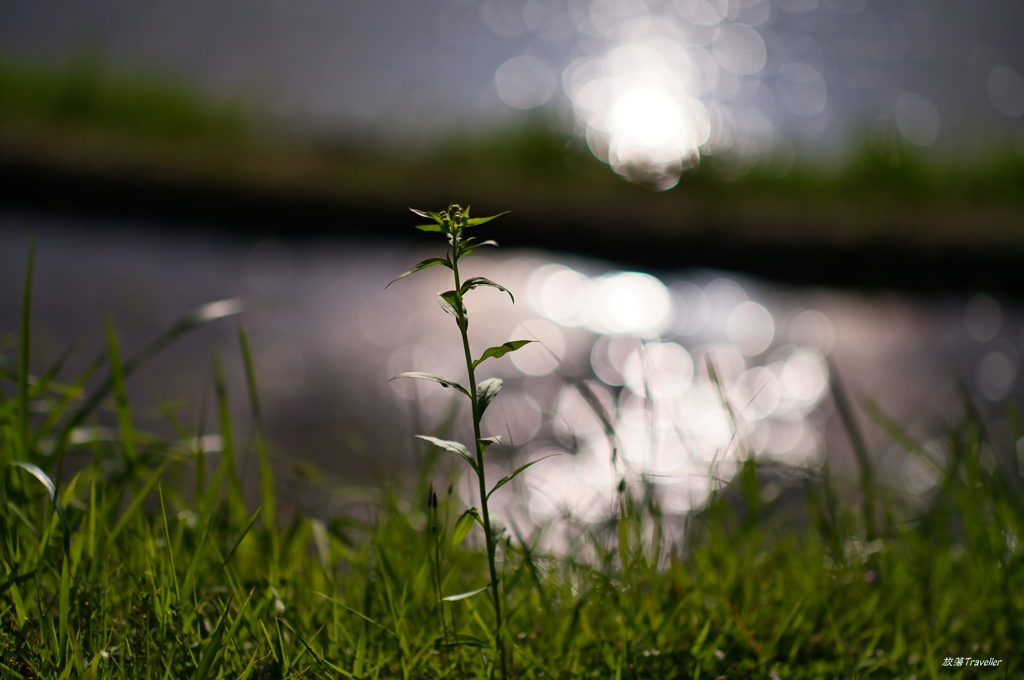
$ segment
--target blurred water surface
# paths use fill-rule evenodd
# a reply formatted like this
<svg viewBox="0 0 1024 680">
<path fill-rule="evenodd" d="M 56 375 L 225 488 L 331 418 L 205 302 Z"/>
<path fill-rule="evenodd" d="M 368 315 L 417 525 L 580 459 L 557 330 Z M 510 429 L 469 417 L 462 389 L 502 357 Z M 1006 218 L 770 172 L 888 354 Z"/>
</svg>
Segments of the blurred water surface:
<svg viewBox="0 0 1024 680">
<path fill-rule="evenodd" d="M 726 484 L 745 455 L 816 470 L 827 457 L 836 476 L 854 475 L 854 463 L 828 393 L 829 372 L 837 370 L 855 401 L 871 398 L 935 456 L 943 455 L 936 439 L 963 409 L 958 384 L 1012 451 L 1005 414 L 1006 400 L 1023 393 L 1017 371 L 1024 344 L 1024 317 L 1020 303 L 973 291 L 929 299 L 886 293 L 788 288 L 721 271 L 627 272 L 605 263 L 538 251 L 494 251 L 465 260 L 465 276 L 484 275 L 510 288 L 516 301 L 494 289 L 476 289 L 469 297 L 473 354 L 513 338 L 538 341 L 519 352 L 484 364 L 483 374 L 502 377 L 506 387 L 484 417 L 487 435 L 502 435 L 506 447 L 491 449 L 488 475 L 496 479 L 526 460 L 559 453 L 495 495 L 507 515 L 540 523 L 566 512 L 594 521 L 609 511 L 620 478 L 652 484 L 666 511 L 680 513 L 699 507 L 711 489 Z M 267 429 L 279 459 L 281 489 L 314 512 L 336 513 L 346 494 L 310 494 L 302 484 L 302 460 L 314 461 L 333 475 L 333 484 L 362 484 L 413 471 L 424 454 L 412 434 L 433 433 L 452 411 L 453 393 L 434 384 L 388 378 L 406 370 L 428 371 L 465 381 L 457 328 L 436 303 L 436 294 L 451 286 L 439 267 L 384 288 L 390 279 L 430 253 L 368 241 L 334 240 L 282 241 L 180 233 L 150 225 L 104 224 L 7 214 L 0 221 L 0 353 L 13 363 L 29 235 L 36 240 L 33 369 L 39 372 L 77 338 L 85 342 L 74 368 L 104 349 L 103 318 L 109 312 L 128 356 L 193 307 L 233 296 L 260 302 L 244 316 L 254 349 Z M 245 428 L 247 407 L 235 325 L 228 320 L 203 329 L 172 347 L 129 381 L 141 427 L 162 431 L 168 410 L 198 434 L 214 433 L 214 417 L 200 418 L 201 405 L 212 406 L 211 348 L 224 347 L 236 416 Z M 865 420 L 864 427 L 881 481 L 911 494 L 928 493 L 936 480 Z M 468 412 L 463 403 L 452 437 L 469 439 Z M 592 404 L 599 402 L 615 432 L 612 438 Z M 455 488 L 472 504 L 473 488 L 466 479 Z"/>
</svg>

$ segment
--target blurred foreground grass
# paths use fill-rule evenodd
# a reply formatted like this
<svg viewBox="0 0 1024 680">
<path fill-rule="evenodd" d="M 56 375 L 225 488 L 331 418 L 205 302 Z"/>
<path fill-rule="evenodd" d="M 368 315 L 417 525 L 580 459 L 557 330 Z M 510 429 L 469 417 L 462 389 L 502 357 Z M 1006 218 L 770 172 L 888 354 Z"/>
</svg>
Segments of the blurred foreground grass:
<svg viewBox="0 0 1024 680">
<path fill-rule="evenodd" d="M 111 327 L 106 350 L 80 375 L 66 377 L 63 362 L 31 372 L 28 285 L 17 356 L 4 354 L 0 378 L 0 671 L 3 678 L 494 678 L 493 607 L 478 591 L 488 584 L 488 562 L 478 538 L 453 548 L 449 537 L 459 511 L 457 497 L 441 489 L 436 512 L 428 504 L 430 482 L 452 479 L 455 473 L 433 449 L 414 476 L 393 479 L 350 516 L 324 518 L 276 513 L 275 467 L 260 425 L 258 393 L 243 326 L 239 328 L 255 428 L 241 433 L 232 425 L 229 395 L 218 355 L 214 352 L 215 416 L 186 424 L 168 416 L 174 438 L 160 437 L 138 428 L 124 380 L 161 349 L 202 323 L 229 323 L 244 305 L 227 300 L 202 307 L 132 356 L 123 355 Z M 875 476 L 841 389 L 835 385 L 836 406 L 848 422 L 862 468 L 859 480 L 833 479 L 827 469 L 782 468 L 751 461 L 699 511 L 687 517 L 664 516 L 647 485 L 608 488 L 612 516 L 596 525 L 566 518 L 566 552 L 552 555 L 537 546 L 544 528 L 509 526 L 502 531 L 498 553 L 512 678 L 692 678 L 1022 677 L 1019 641 L 1024 639 L 1024 485 L 1012 443 L 993 441 L 966 401 L 963 418 L 948 427 L 941 455 L 922 449 L 868 403 L 869 414 L 938 483 L 931 494 L 919 499 Z M 248 456 L 259 469 L 259 510 L 246 502 L 238 471 Z M 1000 667 L 943 667 L 946 658 L 1000 659 Z M 664 539 L 686 527 L 681 543 Z"/>
</svg>

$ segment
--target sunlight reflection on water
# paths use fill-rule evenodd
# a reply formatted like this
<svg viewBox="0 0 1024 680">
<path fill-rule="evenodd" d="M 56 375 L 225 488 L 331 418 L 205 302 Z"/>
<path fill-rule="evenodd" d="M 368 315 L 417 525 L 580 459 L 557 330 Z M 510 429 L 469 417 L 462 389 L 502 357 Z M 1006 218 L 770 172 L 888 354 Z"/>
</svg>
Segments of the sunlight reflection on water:
<svg viewBox="0 0 1024 680">
<path fill-rule="evenodd" d="M 484 415 L 485 434 L 502 434 L 508 446 L 492 448 L 488 464 L 499 477 L 527 461 L 557 453 L 493 496 L 508 519 L 543 523 L 564 513 L 595 521 L 611 510 L 619 480 L 650 485 L 669 514 L 700 508 L 710 490 L 728 482 L 746 455 L 814 469 L 826 458 L 838 479 L 857 472 L 828 395 L 831 366 L 837 367 L 853 398 L 871 397 L 940 463 L 945 445 L 937 438 L 960 410 L 957 377 L 998 438 L 1010 441 L 1004 400 L 1020 395 L 1024 321 L 1019 305 L 982 294 L 922 300 L 898 295 L 787 288 L 721 272 L 622 273 L 595 261 L 515 251 L 465 260 L 465 276 L 487 275 L 516 293 L 515 305 L 500 291 L 479 287 L 468 297 L 472 353 L 514 338 L 541 341 L 519 352 L 481 365 L 481 377 L 500 377 L 506 387 Z M 435 432 L 450 414 L 454 391 L 422 381 L 387 379 L 406 370 L 430 371 L 463 382 L 465 373 L 458 331 L 436 303 L 436 292 L 451 285 L 439 267 L 383 290 L 388 280 L 423 253 L 348 242 L 251 244 L 89 234 L 37 220 L 7 220 L 3 224 L 0 310 L 5 332 L 16 324 L 29 225 L 37 234 L 36 300 L 37 360 L 44 363 L 60 355 L 63 339 L 90 332 L 102 340 L 103 309 L 110 309 L 126 352 L 132 352 L 190 309 L 210 300 L 260 296 L 268 286 L 276 289 L 276 304 L 246 311 L 269 437 L 281 454 L 283 494 L 288 464 L 310 458 L 351 483 L 372 481 L 371 469 L 387 477 L 423 460 L 411 435 Z M 133 396 L 189 400 L 194 416 L 209 379 L 211 343 L 223 346 L 239 431 L 246 426 L 245 386 L 233 324 L 215 324 L 174 346 L 131 380 Z M 879 479 L 914 494 L 927 493 L 936 478 L 927 461 L 912 464 L 879 429 L 866 426 L 865 435 L 879 467 Z M 465 403 L 449 437 L 469 441 Z M 464 474 L 456 486 L 467 503 L 478 503 Z M 615 433 L 613 438 L 591 403 L 598 403 Z M 294 491 L 296 502 L 315 503 L 307 491 Z"/>
<path fill-rule="evenodd" d="M 593 522 L 609 510 L 619 479 L 652 483 L 665 510 L 678 513 L 701 506 L 711 490 L 729 482 L 738 462 L 750 454 L 793 465 L 816 467 L 824 451 L 819 406 L 827 392 L 829 369 L 826 359 L 837 335 L 829 316 L 817 310 L 797 308 L 783 321 L 784 311 L 759 294 L 757 286 L 721 277 L 676 280 L 669 287 L 656 277 L 634 272 L 589 273 L 540 258 L 498 258 L 488 263 L 509 287 L 528 291 L 514 308 L 494 297 L 492 306 L 471 308 L 471 329 L 516 325 L 504 339 L 533 339 L 537 342 L 512 355 L 509 363 L 492 362 L 482 368 L 506 379 L 506 389 L 485 416 L 486 435 L 499 434 L 531 459 L 558 452 L 562 456 L 530 469 L 518 483 L 495 497 L 514 515 L 541 525 L 565 513 Z M 440 370 L 439 347 L 419 345 L 397 350 L 387 370 Z M 614 430 L 612 435 L 582 391 L 564 381 L 567 374 L 581 379 Z M 431 338 L 430 326 L 446 321 L 439 312 L 410 335 Z M 410 398 L 410 385 L 393 383 L 384 389 Z M 475 503 L 472 483 L 459 485 L 465 503 Z M 447 399 L 440 388 L 421 391 L 429 399 Z M 439 413 L 441 409 L 424 404 L 424 412 Z M 444 368 L 461 374 L 454 362 Z"/>
</svg>

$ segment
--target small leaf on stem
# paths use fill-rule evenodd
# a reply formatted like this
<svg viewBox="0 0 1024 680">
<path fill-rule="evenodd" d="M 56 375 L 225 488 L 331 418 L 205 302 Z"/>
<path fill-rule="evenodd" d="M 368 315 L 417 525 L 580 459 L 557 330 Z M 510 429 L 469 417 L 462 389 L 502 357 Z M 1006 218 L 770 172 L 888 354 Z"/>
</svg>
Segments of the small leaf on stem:
<svg viewBox="0 0 1024 680">
<path fill-rule="evenodd" d="M 493 444 L 501 444 L 501 435 L 496 436 L 492 436 L 481 438 L 477 440 L 482 454 L 486 452 L 489 447 Z"/>
<path fill-rule="evenodd" d="M 505 214 L 508 214 L 509 211 L 504 211 L 504 212 L 494 215 L 486 217 L 473 218 L 466 220 L 465 227 L 471 227 L 481 225 Z"/>
<path fill-rule="evenodd" d="M 462 514 L 457 521 L 453 530 L 452 545 L 458 545 L 467 537 L 475 522 L 479 522 L 482 527 L 482 522 L 479 515 L 479 512 L 476 507 L 471 507 Z"/>
<path fill-rule="evenodd" d="M 476 463 L 468 450 L 463 444 L 453 441 L 440 439 L 432 436 L 424 435 L 416 435 L 416 437 L 442 449 L 458 454 L 468 462 L 474 471 L 478 471 Z"/>
<path fill-rule="evenodd" d="M 478 287 L 483 286 L 492 287 L 500 290 L 510 295 L 509 296 L 514 304 L 514 298 L 511 292 L 504 287 L 484 277 L 473 277 L 464 282 L 461 289 L 461 294 L 464 295 L 469 291 Z"/>
<path fill-rule="evenodd" d="M 410 211 L 419 216 L 435 220 L 435 222 L 441 223 L 442 219 L 440 214 L 430 211 L 426 211 L 410 208 Z"/>
<path fill-rule="evenodd" d="M 500 378 L 491 378 L 480 382 L 477 387 L 477 391 L 478 409 L 481 416 L 490 403 L 494 400 L 502 388 L 503 382 Z"/>
<path fill-rule="evenodd" d="M 439 305 L 444 312 L 452 316 L 457 318 L 458 314 L 454 306 L 447 302 L 443 297 L 439 295 L 438 300 Z"/>
<path fill-rule="evenodd" d="M 518 340 L 516 341 L 509 341 L 501 345 L 489 348 L 483 353 L 481 357 L 473 362 L 474 369 L 485 360 L 489 358 L 499 358 L 510 352 L 513 352 L 534 341 L 530 340 Z"/>
<path fill-rule="evenodd" d="M 423 372 L 417 372 L 405 372 L 397 375 L 390 379 L 389 382 L 399 378 L 411 378 L 432 381 L 440 384 L 444 387 L 450 387 L 455 389 L 468 397 L 470 396 L 468 392 L 464 387 L 457 383 L 436 375 Z"/>
<path fill-rule="evenodd" d="M 460 257 L 464 257 L 469 255 L 477 248 L 483 246 L 493 246 L 498 247 L 499 245 L 496 241 L 489 239 L 482 242 L 473 244 L 467 246 L 462 249 Z"/>
<path fill-rule="evenodd" d="M 391 281 L 385 288 L 386 289 L 395 282 L 410 275 L 428 268 L 439 265 L 446 266 L 450 268 L 451 266 L 445 258 L 434 257 L 422 261 L 407 271 L 403 273 Z"/>
<path fill-rule="evenodd" d="M 458 318 L 458 308 L 460 304 L 458 294 L 454 291 L 447 291 L 442 293 L 438 294 L 438 298 L 439 304 L 444 311 L 452 316 Z M 461 307 L 464 315 L 466 311 L 464 306 Z"/>
<path fill-rule="evenodd" d="M 504 477 L 496 483 L 488 493 L 486 498 L 488 498 L 498 489 L 509 482 L 528 468 L 548 458 L 557 456 L 562 454 L 553 454 L 526 464 L 518 468 L 511 474 Z"/>
</svg>

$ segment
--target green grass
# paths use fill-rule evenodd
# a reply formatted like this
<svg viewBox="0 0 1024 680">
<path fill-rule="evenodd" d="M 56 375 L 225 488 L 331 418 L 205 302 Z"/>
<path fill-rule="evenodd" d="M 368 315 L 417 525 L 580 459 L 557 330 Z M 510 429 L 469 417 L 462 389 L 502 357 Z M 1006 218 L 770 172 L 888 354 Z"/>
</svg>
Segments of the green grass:
<svg viewBox="0 0 1024 680">
<path fill-rule="evenodd" d="M 903 202 L 923 206 L 940 204 L 1020 204 L 1024 197 L 1019 189 L 1024 181 L 1024 158 L 1015 151 L 1013 142 L 994 143 L 971 153 L 955 153 L 939 150 L 927 150 L 893 139 L 886 148 L 880 148 L 865 139 L 851 145 L 839 162 L 818 158 L 810 154 L 798 154 L 790 170 L 781 178 L 770 164 L 755 164 L 749 171 L 732 179 L 733 171 L 728 165 L 716 168 L 713 161 L 691 175 L 685 175 L 680 185 L 733 194 L 761 194 L 805 199 L 869 198 Z"/>
<path fill-rule="evenodd" d="M 894 129 L 883 143 L 873 142 L 868 134 L 852 137 L 845 151 L 824 158 L 811 147 L 796 149 L 790 166 L 782 171 L 772 159 L 756 162 L 705 156 L 697 167 L 683 173 L 675 190 L 725 202 L 743 196 L 820 200 L 872 198 L 923 205 L 940 203 L 969 204 L 1003 203 L 1020 204 L 1024 199 L 1024 159 L 1014 138 L 991 137 L 979 145 L 965 142 L 955 149 L 923 149 L 904 142 Z M 455 170 L 468 168 L 519 179 L 538 179 L 563 185 L 591 185 L 596 189 L 621 182 L 608 167 L 595 158 L 580 138 L 564 133 L 542 120 L 533 118 L 516 127 L 483 134 L 464 133 L 444 138 L 429 150 L 430 163 Z"/>
<path fill-rule="evenodd" d="M 431 450 L 415 475 L 392 479 L 358 515 L 322 519 L 274 514 L 272 448 L 263 438 L 247 336 L 238 324 L 250 394 L 229 393 L 218 354 L 211 363 L 217 403 L 209 422 L 170 423 L 174 437 L 160 437 L 140 427 L 124 381 L 170 342 L 203 323 L 228 323 L 243 307 L 233 300 L 199 309 L 134 355 L 124 358 L 112 327 L 104 351 L 82 375 L 66 376 L 61 363 L 37 369 L 29 350 L 30 291 L 27 285 L 18 357 L 3 356 L 0 388 L 0 678 L 482 678 L 495 676 L 494 608 L 486 593 L 452 598 L 489 584 L 489 562 L 478 538 L 453 547 L 451 536 L 462 508 L 449 488 L 434 496 L 430 480 L 454 480 L 457 467 Z M 947 429 L 945 462 L 936 471 L 938 491 L 921 507 L 866 470 L 854 480 L 834 479 L 828 472 L 776 467 L 749 461 L 733 483 L 690 518 L 666 518 L 649 492 L 609 489 L 617 512 L 599 524 L 569 523 L 575 537 L 567 554 L 547 554 L 536 546 L 542 529 L 514 526 L 495 537 L 510 678 L 855 678 L 1022 677 L 1019 642 L 1024 638 L 1024 487 L 1013 448 L 991 438 L 966 401 L 963 418 Z M 246 455 L 259 461 L 259 508 L 245 502 L 238 471 Z M 868 402 L 873 422 L 914 456 L 924 452 Z M 230 402 L 248 399 L 257 423 L 253 432 L 234 431 Z M 1003 660 L 1000 669 L 943 668 L 946 656 Z M 220 434 L 221 451 L 198 450 L 196 433 Z M 659 537 L 685 522 L 686 544 L 669 545 Z M 793 488 L 769 502 L 765 486 L 782 480 Z M 117 437 L 88 436 L 97 422 L 116 429 Z"/>
<path fill-rule="evenodd" d="M 216 104 L 184 81 L 150 75 L 121 73 L 104 65 L 94 56 L 80 55 L 59 66 L 16 60 L 0 54 L 0 121 L 69 126 L 160 139 L 190 138 L 212 141 L 238 140 L 246 134 L 246 118 L 240 106 L 226 103 Z"/>
</svg>

